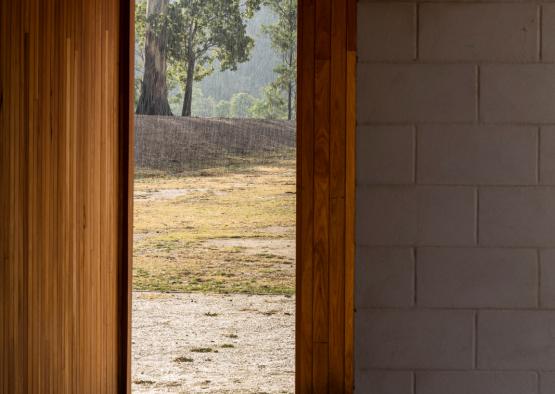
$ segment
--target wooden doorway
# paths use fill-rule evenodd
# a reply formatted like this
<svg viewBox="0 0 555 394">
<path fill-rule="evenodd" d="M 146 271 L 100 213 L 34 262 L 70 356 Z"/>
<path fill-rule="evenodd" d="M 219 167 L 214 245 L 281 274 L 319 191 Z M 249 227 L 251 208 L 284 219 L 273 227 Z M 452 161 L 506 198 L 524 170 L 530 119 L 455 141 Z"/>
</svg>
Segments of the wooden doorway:
<svg viewBox="0 0 555 394">
<path fill-rule="evenodd" d="M 353 367 L 354 259 L 355 157 L 356 9 L 356 0 L 299 0 L 298 42 L 297 163 L 297 237 L 296 374 L 296 393 L 324 392 L 335 393 L 352 393 L 354 384 Z M 130 44 L 134 41 L 133 12 L 130 18 Z M 128 167 L 129 188 L 131 192 L 133 162 Z M 129 123 L 133 125 L 133 103 L 130 102 Z M 128 217 L 132 218 L 132 200 L 130 196 Z M 128 381 L 131 382 L 130 361 L 128 353 Z M 130 147 L 133 146 L 132 126 L 130 128 Z M 131 222 L 128 237 L 131 243 Z M 128 252 L 133 249 L 129 243 Z"/>
<path fill-rule="evenodd" d="M 0 393 L 39 392 L 131 392 L 131 297 L 133 142 L 133 0 L 118 2 L 103 0 L 94 1 L 29 0 L 0 3 L 0 148 L 0 289 Z M 356 0 L 299 0 L 297 255 L 296 392 L 351 393 L 353 385 L 354 171 L 355 122 Z"/>
</svg>

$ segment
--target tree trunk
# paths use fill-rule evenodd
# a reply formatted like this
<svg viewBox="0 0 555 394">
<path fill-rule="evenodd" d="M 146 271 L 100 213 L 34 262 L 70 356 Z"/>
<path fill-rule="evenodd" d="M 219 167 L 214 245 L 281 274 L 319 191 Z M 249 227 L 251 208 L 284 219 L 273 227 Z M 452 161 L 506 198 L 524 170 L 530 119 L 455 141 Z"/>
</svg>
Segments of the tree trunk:
<svg viewBox="0 0 555 394">
<path fill-rule="evenodd" d="M 194 57 L 190 56 L 188 61 L 187 70 L 187 74 L 185 87 L 183 104 L 182 111 L 182 116 L 187 117 L 191 116 L 192 99 L 193 87 L 194 73 L 195 65 L 195 61 Z"/>
<path fill-rule="evenodd" d="M 138 103 L 136 113 L 150 115 L 172 115 L 168 100 L 168 90 L 166 80 L 166 33 L 163 31 L 157 33 L 147 26 L 145 49 L 145 65 L 140 97 Z M 148 16 L 163 14 L 167 11 L 169 0 L 148 0 L 147 11 Z"/>
<path fill-rule="evenodd" d="M 288 88 L 288 120 L 292 120 L 292 116 L 293 96 L 293 83 L 289 82 L 287 86 Z M 289 67 L 292 67 L 293 63 L 293 56 L 294 56 L 292 51 L 289 51 Z"/>
<path fill-rule="evenodd" d="M 292 120 L 292 85 L 290 82 L 288 85 L 288 120 Z"/>
</svg>

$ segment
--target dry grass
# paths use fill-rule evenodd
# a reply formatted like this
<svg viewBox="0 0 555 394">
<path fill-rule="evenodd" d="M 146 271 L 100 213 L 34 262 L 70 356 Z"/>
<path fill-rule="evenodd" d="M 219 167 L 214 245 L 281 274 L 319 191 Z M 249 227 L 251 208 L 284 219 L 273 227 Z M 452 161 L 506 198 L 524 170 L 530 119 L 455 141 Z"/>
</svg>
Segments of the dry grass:
<svg viewBox="0 0 555 394">
<path fill-rule="evenodd" d="M 135 182 L 134 265 L 134 290 L 145 290 L 224 293 L 273 294 L 294 294 L 294 272 L 295 176 L 294 159 L 292 158 L 265 165 L 243 165 L 232 168 L 206 170 L 194 173 L 175 174 L 152 171 L 139 171 Z"/>
</svg>

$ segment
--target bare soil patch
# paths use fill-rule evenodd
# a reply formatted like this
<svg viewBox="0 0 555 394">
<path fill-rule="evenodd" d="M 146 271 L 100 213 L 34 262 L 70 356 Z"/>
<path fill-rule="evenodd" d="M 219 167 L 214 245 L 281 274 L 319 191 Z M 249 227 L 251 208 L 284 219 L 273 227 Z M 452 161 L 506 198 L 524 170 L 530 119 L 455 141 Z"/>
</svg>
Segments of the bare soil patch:
<svg viewBox="0 0 555 394">
<path fill-rule="evenodd" d="M 139 171 L 135 183 L 134 250 L 134 289 L 148 291 L 204 292 L 215 293 L 274 294 L 293 294 L 295 279 L 295 163 L 293 158 L 266 164 L 230 169 L 211 169 L 209 174 L 194 172 L 179 173 Z"/>
<path fill-rule="evenodd" d="M 290 239 L 278 239 L 250 238 L 225 238 L 223 239 L 213 239 L 205 242 L 207 245 L 224 248 L 242 248 L 244 253 L 252 255 L 269 254 L 276 256 L 281 256 L 288 259 L 295 259 L 295 241 Z"/>
<path fill-rule="evenodd" d="M 294 393 L 294 297 L 275 295 L 245 295 L 241 294 L 227 295 L 179 294 L 148 292 L 135 292 L 133 299 L 133 391 L 155 393 L 177 392 L 182 393 Z"/>
</svg>

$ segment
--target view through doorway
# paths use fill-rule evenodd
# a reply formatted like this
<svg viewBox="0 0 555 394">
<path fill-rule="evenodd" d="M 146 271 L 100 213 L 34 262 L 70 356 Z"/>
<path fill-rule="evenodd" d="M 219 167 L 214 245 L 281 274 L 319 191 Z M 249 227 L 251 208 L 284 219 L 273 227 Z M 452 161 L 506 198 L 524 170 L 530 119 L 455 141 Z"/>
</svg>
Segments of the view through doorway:
<svg viewBox="0 0 555 394">
<path fill-rule="evenodd" d="M 289 393 L 294 391 L 295 369 L 294 329 L 295 323 L 296 92 L 297 0 L 137 0 L 135 17 L 135 157 L 132 360 L 133 370 L 133 390 L 139 392 L 236 393 Z"/>
</svg>

